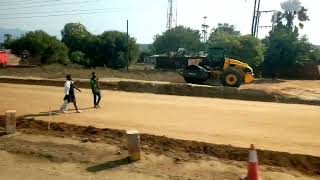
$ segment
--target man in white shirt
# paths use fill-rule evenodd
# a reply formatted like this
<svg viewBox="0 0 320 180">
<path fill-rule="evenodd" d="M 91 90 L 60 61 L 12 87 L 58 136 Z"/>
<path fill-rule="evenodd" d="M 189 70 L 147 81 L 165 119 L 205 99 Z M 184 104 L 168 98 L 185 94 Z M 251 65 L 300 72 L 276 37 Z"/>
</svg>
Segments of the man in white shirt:
<svg viewBox="0 0 320 180">
<path fill-rule="evenodd" d="M 64 102 L 60 109 L 61 114 L 62 113 L 65 113 L 67 111 L 67 107 L 68 103 L 73 102 L 75 108 L 77 113 L 80 113 L 80 111 L 77 106 L 76 101 L 76 99 L 74 89 L 79 90 L 77 91 L 81 92 L 81 90 L 77 88 L 72 80 L 71 75 L 67 75 L 66 78 L 67 79 L 64 86 L 65 97 L 64 98 Z"/>
</svg>

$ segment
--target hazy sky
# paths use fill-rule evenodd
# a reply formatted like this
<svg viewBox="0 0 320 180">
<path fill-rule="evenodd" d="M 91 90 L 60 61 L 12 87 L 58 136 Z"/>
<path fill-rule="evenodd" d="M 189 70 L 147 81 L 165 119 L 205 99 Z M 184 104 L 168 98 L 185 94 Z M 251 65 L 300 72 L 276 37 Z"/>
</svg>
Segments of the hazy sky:
<svg viewBox="0 0 320 180">
<path fill-rule="evenodd" d="M 67 22 L 79 22 L 85 25 L 91 33 L 97 34 L 107 30 L 115 30 L 126 31 L 126 19 L 129 19 L 130 27 L 130 34 L 135 37 L 139 43 L 151 43 L 154 36 L 166 30 L 166 26 L 167 0 L 67 0 L 0 0 L 0 27 L 13 28 L 17 28 L 29 30 L 43 29 L 52 35 L 60 36 L 60 31 Z M 225 22 L 236 25 L 237 29 L 243 34 L 249 34 L 250 32 L 254 0 L 178 0 L 177 4 L 178 10 L 178 25 L 185 25 L 196 29 L 200 29 L 203 22 L 203 17 L 208 16 L 207 22 L 210 28 L 217 26 L 217 24 Z M 308 13 L 311 20 L 305 24 L 305 29 L 301 32 L 308 35 L 309 39 L 312 43 L 320 45 L 320 39 L 319 34 L 320 28 L 320 24 L 318 19 L 320 14 L 320 0 L 301 0 L 302 4 L 308 9 Z M 284 0 L 261 0 L 261 10 L 280 10 L 280 3 Z M 80 10 L 91 10 L 89 11 L 81 11 L 81 13 L 88 13 L 107 10 L 113 12 L 108 12 L 92 14 L 70 15 L 47 17 L 30 17 L 33 16 L 46 16 L 49 14 L 78 14 Z M 271 14 L 262 14 L 260 25 L 270 25 Z M 261 29 L 260 38 L 264 37 L 270 29 Z M 23 18 L 14 18 L 16 17 L 25 17 Z"/>
</svg>

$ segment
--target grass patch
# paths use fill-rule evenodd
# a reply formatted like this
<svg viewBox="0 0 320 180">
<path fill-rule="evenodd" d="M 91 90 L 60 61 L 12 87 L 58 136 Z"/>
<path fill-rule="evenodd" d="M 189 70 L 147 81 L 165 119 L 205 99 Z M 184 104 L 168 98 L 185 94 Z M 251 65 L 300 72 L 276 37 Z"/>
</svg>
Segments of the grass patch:
<svg viewBox="0 0 320 180">
<path fill-rule="evenodd" d="M 178 83 L 185 81 L 183 79 L 177 72 L 171 71 L 147 70 L 138 68 L 130 68 L 129 72 L 125 70 L 117 70 L 106 68 L 101 67 L 94 69 L 86 69 L 78 65 L 71 65 L 65 66 L 57 64 L 48 65 L 31 68 L 12 68 L 0 69 L 0 76 L 4 76 L 27 77 L 31 77 L 46 78 L 51 79 L 64 78 L 66 74 L 71 74 L 73 78 L 77 78 L 86 79 L 90 78 L 92 71 L 95 71 L 97 75 L 101 78 L 120 78 L 141 80 L 152 81 L 162 81 Z"/>
</svg>

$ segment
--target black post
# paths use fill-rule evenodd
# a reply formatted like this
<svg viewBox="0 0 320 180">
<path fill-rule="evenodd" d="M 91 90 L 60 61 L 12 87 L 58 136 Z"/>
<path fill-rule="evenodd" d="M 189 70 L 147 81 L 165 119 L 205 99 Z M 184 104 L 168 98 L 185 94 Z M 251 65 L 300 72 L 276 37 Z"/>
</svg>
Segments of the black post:
<svg viewBox="0 0 320 180">
<path fill-rule="evenodd" d="M 254 1 L 254 6 L 253 17 L 252 22 L 251 35 L 254 36 L 255 36 L 254 32 L 255 24 L 256 10 L 257 0 Z"/>
<path fill-rule="evenodd" d="M 256 12 L 256 16 L 255 25 L 254 34 L 257 38 L 258 34 L 258 31 L 260 19 L 260 8 L 261 0 L 258 0 L 258 6 Z"/>
<path fill-rule="evenodd" d="M 258 16 L 259 16 L 257 19 L 256 26 L 256 30 L 255 35 L 258 39 L 259 35 L 259 30 L 260 26 L 259 28 L 260 20 L 261 12 L 258 12 Z"/>
<path fill-rule="evenodd" d="M 129 22 L 127 19 L 127 71 L 129 71 L 129 65 L 130 59 L 130 55 L 129 52 L 130 54 L 129 47 Z"/>
</svg>

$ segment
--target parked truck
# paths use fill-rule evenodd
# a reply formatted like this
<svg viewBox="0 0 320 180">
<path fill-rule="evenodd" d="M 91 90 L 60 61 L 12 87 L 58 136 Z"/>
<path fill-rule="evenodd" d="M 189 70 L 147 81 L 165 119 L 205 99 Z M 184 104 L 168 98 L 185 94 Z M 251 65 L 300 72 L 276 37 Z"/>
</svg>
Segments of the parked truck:
<svg viewBox="0 0 320 180">
<path fill-rule="evenodd" d="M 2 68 L 6 67 L 6 66 L 8 63 L 9 56 L 7 52 L 5 51 L 0 51 L 0 68 Z"/>
</svg>

